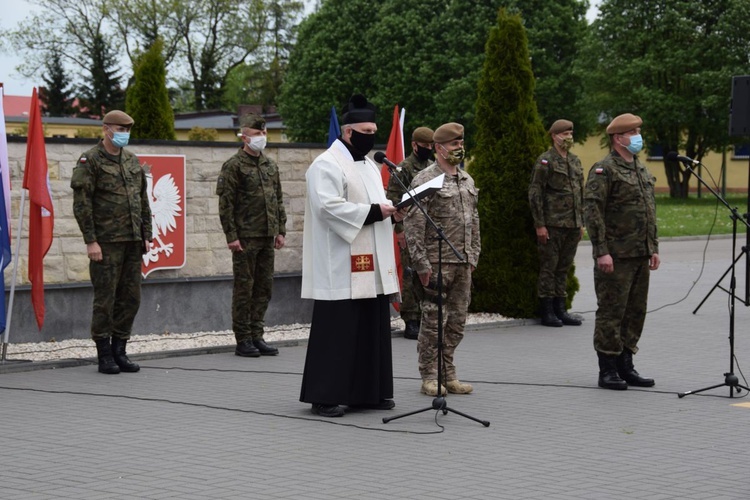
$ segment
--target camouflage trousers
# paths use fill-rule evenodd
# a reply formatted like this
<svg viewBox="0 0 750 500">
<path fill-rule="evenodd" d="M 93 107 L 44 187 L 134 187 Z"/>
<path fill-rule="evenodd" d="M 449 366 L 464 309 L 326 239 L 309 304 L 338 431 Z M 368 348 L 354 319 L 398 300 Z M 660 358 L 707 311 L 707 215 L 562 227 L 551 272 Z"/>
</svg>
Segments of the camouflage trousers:
<svg viewBox="0 0 750 500">
<path fill-rule="evenodd" d="M 446 380 L 453 380 L 457 379 L 454 361 L 454 354 L 457 347 L 463 339 L 468 307 L 471 300 L 471 268 L 469 264 L 443 264 L 442 274 L 443 334 L 443 375 Z M 421 325 L 417 345 L 419 369 L 422 380 L 437 380 L 437 374 L 438 308 L 436 287 L 431 286 L 424 289 L 425 297 L 421 304 L 422 308 Z M 432 281 L 437 279 L 437 266 L 433 265 Z"/>
<path fill-rule="evenodd" d="M 637 345 L 641 335 L 645 321 L 650 274 L 648 257 L 614 259 L 614 272 L 609 274 L 602 273 L 595 265 L 594 278 L 598 307 L 596 314 L 594 337 L 594 347 L 596 351 L 609 355 L 619 355 L 625 347 L 633 353 L 638 351 Z"/>
<path fill-rule="evenodd" d="M 272 294 L 274 267 L 274 237 L 260 237 L 239 240 L 244 251 L 232 253 L 234 280 L 232 302 L 232 325 L 235 337 L 238 342 L 249 339 L 262 339 L 264 331 L 264 319 Z"/>
<path fill-rule="evenodd" d="M 569 228 L 547 227 L 549 238 L 546 244 L 538 243 L 539 259 L 539 273 L 537 287 L 539 298 L 566 297 L 567 279 L 568 270 L 573 264 L 581 234 L 580 228 Z"/>
<path fill-rule="evenodd" d="M 411 268 L 411 260 L 408 248 L 400 248 L 400 255 L 402 270 L 402 277 L 401 302 L 399 310 L 401 318 L 405 321 L 419 320 L 421 315 L 421 307 L 420 303 L 424 296 L 423 288 L 416 272 Z"/>
<path fill-rule="evenodd" d="M 141 285 L 142 241 L 131 242 L 99 243 L 103 258 L 100 262 L 90 261 L 89 266 L 90 276 L 94 292 L 91 334 L 92 339 L 115 337 L 127 340 L 130 336 L 135 317 L 139 309 L 141 298 Z"/>
</svg>

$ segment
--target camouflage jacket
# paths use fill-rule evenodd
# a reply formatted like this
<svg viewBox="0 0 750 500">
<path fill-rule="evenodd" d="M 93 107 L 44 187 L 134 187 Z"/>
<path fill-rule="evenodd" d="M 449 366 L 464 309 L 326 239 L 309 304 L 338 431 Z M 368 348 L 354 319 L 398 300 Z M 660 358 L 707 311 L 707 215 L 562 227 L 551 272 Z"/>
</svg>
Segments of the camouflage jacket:
<svg viewBox="0 0 750 500">
<path fill-rule="evenodd" d="M 405 192 L 401 185 L 393 176 L 397 176 L 402 181 L 403 185 L 409 187 L 416 174 L 420 172 L 430 165 L 435 160 L 429 160 L 421 163 L 413 151 L 411 154 L 398 165 L 401 170 L 391 174 L 386 193 L 386 197 L 393 202 L 394 205 L 400 202 Z M 403 223 L 399 222 L 394 225 L 394 231 L 400 233 L 404 231 Z"/>
<path fill-rule="evenodd" d="M 224 163 L 217 181 L 216 193 L 219 197 L 219 212 L 221 224 L 228 243 L 242 238 L 259 237 L 273 237 L 286 234 L 286 217 L 278 168 L 275 162 L 261 153 L 259 157 L 253 157 L 241 148 L 237 153 Z"/>
<path fill-rule="evenodd" d="M 479 218 L 477 207 L 478 191 L 471 176 L 463 170 L 459 168 L 457 176 L 446 175 L 443 186 L 440 190 L 424 199 L 423 204 L 428 214 L 444 232 L 446 236 L 460 253 L 467 257 L 467 262 L 476 268 L 481 248 Z M 404 223 L 407 242 L 414 269 L 420 273 L 431 269 L 431 264 L 438 262 L 438 241 L 434 239 L 434 229 L 418 209 L 412 208 Z M 410 187 L 414 188 L 444 173 L 436 162 L 415 176 Z M 447 244 L 443 244 L 443 263 L 460 263 L 458 259 Z"/>
<path fill-rule="evenodd" d="M 543 227 L 578 228 L 583 227 L 583 193 L 584 185 L 583 170 L 579 158 L 568 151 L 567 158 L 562 157 L 553 146 L 538 158 L 534 167 L 528 195 L 535 227 Z"/>
<path fill-rule="evenodd" d="M 98 145 L 82 154 L 72 174 L 71 185 L 74 192 L 73 211 L 86 243 L 99 242 L 124 242 L 141 240 L 143 234 L 150 236 L 152 232 L 152 217 L 148 199 L 146 178 L 137 157 L 123 148 L 117 157 L 109 154 L 100 140 Z"/>
<path fill-rule="evenodd" d="M 613 151 L 607 157 L 593 165 L 589 173 L 584 194 L 584 216 L 588 233 L 591 239 L 594 258 L 609 254 L 621 258 L 649 256 L 658 252 L 658 241 L 654 189 L 655 179 L 644 165 L 635 157 L 633 163 L 626 162 L 618 153 Z"/>
</svg>

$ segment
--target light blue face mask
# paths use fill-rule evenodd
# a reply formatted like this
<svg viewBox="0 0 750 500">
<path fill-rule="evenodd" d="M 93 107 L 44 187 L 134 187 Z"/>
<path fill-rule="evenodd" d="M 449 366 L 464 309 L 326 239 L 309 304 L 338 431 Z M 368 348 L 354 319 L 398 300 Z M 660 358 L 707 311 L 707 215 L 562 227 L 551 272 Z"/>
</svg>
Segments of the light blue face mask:
<svg viewBox="0 0 750 500">
<path fill-rule="evenodd" d="M 643 147 L 643 140 L 641 134 L 637 134 L 630 137 L 630 144 L 626 148 L 630 153 L 635 155 L 641 151 Z"/>
<path fill-rule="evenodd" d="M 130 133 L 128 132 L 113 132 L 112 143 L 117 147 L 121 148 L 127 146 L 129 141 Z"/>
</svg>

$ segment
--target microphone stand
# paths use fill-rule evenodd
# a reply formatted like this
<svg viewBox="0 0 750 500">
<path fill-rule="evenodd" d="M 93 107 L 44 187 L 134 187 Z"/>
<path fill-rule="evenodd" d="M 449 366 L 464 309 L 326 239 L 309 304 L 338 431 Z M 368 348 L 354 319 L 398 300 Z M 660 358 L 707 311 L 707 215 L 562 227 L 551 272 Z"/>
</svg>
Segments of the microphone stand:
<svg viewBox="0 0 750 500">
<path fill-rule="evenodd" d="M 692 311 L 694 315 L 717 287 L 727 293 L 731 293 L 726 289 L 719 285 L 731 270 L 732 271 L 737 262 L 745 255 L 745 294 L 744 299 L 737 299 L 747 307 L 750 306 L 750 231 L 746 231 L 746 235 L 745 246 L 742 247 L 739 255 L 733 260 L 733 264 L 726 270 L 696 308 Z M 743 216 L 746 221 L 750 220 L 750 195 L 747 202 L 747 211 Z M 748 186 L 750 190 L 750 158 L 748 161 Z"/>
<path fill-rule="evenodd" d="M 732 263 L 727 272 L 731 272 L 729 293 L 730 297 L 729 315 L 730 313 L 729 327 L 730 364 L 728 373 L 724 373 L 724 382 L 722 383 L 696 390 L 678 393 L 678 397 L 682 398 L 687 395 L 694 394 L 720 387 L 727 386 L 730 388 L 729 397 L 733 399 L 735 390 L 738 394 L 743 389 L 750 393 L 750 388 L 740 384 L 738 378 L 733 371 L 735 359 L 734 353 L 735 329 L 736 276 L 735 271 L 736 263 L 738 259 L 736 256 L 737 222 L 740 221 L 750 229 L 750 227 L 738 212 L 737 207 L 731 207 L 725 199 L 713 189 L 693 170 L 692 165 L 688 162 L 684 162 L 686 166 L 697 179 L 721 202 L 730 210 L 733 224 L 732 239 Z"/>
<path fill-rule="evenodd" d="M 438 240 L 437 298 L 438 314 L 437 337 L 437 396 L 433 400 L 431 406 L 392 417 L 386 417 L 382 419 L 383 423 L 387 423 L 393 420 L 432 410 L 442 411 L 445 416 L 449 411 L 481 424 L 486 427 L 491 426 L 489 421 L 479 419 L 449 407 L 445 396 L 441 396 L 443 361 L 443 320 L 442 297 L 442 243 L 446 242 L 454 253 L 463 263 L 466 259 L 445 236 L 443 231 L 428 214 L 418 199 L 405 185 L 397 174 L 397 169 L 390 164 L 386 163 L 392 176 L 394 176 L 400 185 L 410 197 L 413 202 L 425 217 L 429 224 L 435 231 L 437 235 L 434 239 Z"/>
</svg>

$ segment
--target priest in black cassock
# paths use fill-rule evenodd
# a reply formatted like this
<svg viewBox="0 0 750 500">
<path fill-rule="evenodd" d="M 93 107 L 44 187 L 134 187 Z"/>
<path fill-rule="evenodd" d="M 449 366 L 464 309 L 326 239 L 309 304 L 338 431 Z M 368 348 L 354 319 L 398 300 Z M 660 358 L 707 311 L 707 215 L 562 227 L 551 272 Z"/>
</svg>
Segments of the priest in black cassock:
<svg viewBox="0 0 750 500">
<path fill-rule="evenodd" d="M 344 407 L 388 410 L 394 407 L 390 323 L 390 302 L 399 299 L 399 288 L 394 253 L 392 222 L 402 220 L 404 213 L 398 211 L 385 196 L 379 167 L 367 156 L 375 143 L 375 108 L 363 95 L 354 95 L 343 109 L 341 136 L 311 164 L 306 174 L 307 188 L 304 223 L 303 250 L 302 298 L 314 299 L 313 314 L 301 390 L 300 401 L 312 404 L 312 414 L 328 417 L 344 416 Z"/>
</svg>

